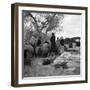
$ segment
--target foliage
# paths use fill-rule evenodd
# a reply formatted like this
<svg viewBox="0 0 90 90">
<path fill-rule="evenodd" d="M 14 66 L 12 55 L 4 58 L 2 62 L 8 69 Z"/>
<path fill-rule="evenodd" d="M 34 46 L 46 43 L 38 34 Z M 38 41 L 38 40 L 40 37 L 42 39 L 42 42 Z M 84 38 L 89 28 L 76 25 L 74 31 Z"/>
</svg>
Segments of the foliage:
<svg viewBox="0 0 90 90">
<path fill-rule="evenodd" d="M 23 17 L 24 25 L 23 24 L 24 28 L 24 40 L 26 41 L 30 40 L 30 35 L 32 36 L 34 33 L 35 36 L 38 35 L 42 34 L 43 33 L 47 35 L 47 32 L 49 32 L 53 30 L 54 32 L 58 27 L 58 31 L 59 29 L 60 31 L 62 26 L 61 25 L 63 21 L 64 15 L 63 14 L 53 13 L 48 13 L 42 12 L 44 13 L 40 12 L 36 12 L 38 13 L 28 11 L 24 11 L 23 13 Z M 33 34 L 31 35 L 30 33 L 32 32 Z"/>
</svg>

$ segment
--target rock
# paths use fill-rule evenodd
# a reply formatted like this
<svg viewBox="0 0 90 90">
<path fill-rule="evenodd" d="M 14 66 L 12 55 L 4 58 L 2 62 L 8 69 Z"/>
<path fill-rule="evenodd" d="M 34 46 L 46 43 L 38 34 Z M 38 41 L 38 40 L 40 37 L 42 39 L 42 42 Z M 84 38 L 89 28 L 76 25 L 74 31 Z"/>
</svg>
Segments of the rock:
<svg viewBox="0 0 90 90">
<path fill-rule="evenodd" d="M 71 53 L 69 52 L 65 52 L 61 54 L 61 57 L 63 57 L 67 59 L 71 56 Z"/>
<path fill-rule="evenodd" d="M 54 60 L 54 64 L 60 64 L 65 61 L 63 58 L 59 57 Z"/>
<path fill-rule="evenodd" d="M 63 62 L 60 64 L 55 64 L 54 66 L 55 68 L 59 68 L 62 67 L 63 69 L 67 69 L 67 62 Z"/>
<path fill-rule="evenodd" d="M 68 62 L 67 65 L 69 67 L 74 67 L 72 62 Z"/>
<path fill-rule="evenodd" d="M 68 71 L 75 71 L 77 69 L 74 67 L 72 68 L 68 68 Z"/>
<path fill-rule="evenodd" d="M 63 69 L 67 68 L 67 63 L 65 59 L 63 57 L 59 56 L 54 60 L 53 65 L 55 68 L 59 68 L 62 67 Z"/>
<path fill-rule="evenodd" d="M 26 54 L 25 58 L 26 57 L 28 58 L 32 57 L 34 53 L 34 49 L 32 45 L 25 45 L 24 50 Z"/>
<path fill-rule="evenodd" d="M 71 61 L 67 63 L 67 65 L 69 68 L 78 67 L 80 65 L 78 63 Z"/>
<path fill-rule="evenodd" d="M 47 43 L 43 43 L 45 44 L 42 44 L 41 48 L 42 54 L 43 56 L 47 56 L 49 51 L 49 44 Z"/>
<path fill-rule="evenodd" d="M 52 60 L 47 59 L 43 60 L 43 63 L 41 64 L 46 65 L 53 63 L 50 61 Z"/>
</svg>

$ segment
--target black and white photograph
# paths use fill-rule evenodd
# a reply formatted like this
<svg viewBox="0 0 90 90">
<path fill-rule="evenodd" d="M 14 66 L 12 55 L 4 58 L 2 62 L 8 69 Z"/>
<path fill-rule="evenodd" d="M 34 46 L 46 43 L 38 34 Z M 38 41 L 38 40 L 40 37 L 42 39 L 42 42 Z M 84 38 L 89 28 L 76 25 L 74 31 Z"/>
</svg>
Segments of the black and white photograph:
<svg viewBox="0 0 90 90">
<path fill-rule="evenodd" d="M 80 51 L 81 45 L 80 46 L 81 38 L 81 18 L 81 14 L 68 14 L 52 12 L 44 12 L 26 11 L 22 11 L 23 18 L 22 16 L 23 21 L 22 24 L 23 24 L 24 44 L 24 77 L 38 77 L 51 76 L 55 76 L 74 75 L 80 75 L 80 60 L 81 62 L 80 55 L 81 55 Z"/>
<path fill-rule="evenodd" d="M 12 6 L 12 33 L 12 61 L 13 59 L 12 63 L 12 83 L 14 83 L 16 87 L 17 86 L 22 85 L 20 86 L 39 85 L 52 85 L 56 84 L 73 83 L 78 83 L 87 82 L 87 8 L 85 7 L 66 6 L 50 5 L 29 4 L 21 4 L 16 3 L 15 6 Z"/>
</svg>

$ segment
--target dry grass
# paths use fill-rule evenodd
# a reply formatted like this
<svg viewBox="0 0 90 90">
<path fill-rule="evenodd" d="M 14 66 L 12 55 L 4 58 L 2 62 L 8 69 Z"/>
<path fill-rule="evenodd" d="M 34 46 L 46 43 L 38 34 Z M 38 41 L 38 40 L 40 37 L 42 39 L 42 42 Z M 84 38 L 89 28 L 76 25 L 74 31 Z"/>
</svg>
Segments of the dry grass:
<svg viewBox="0 0 90 90">
<path fill-rule="evenodd" d="M 72 52 L 67 52 L 69 53 L 65 52 L 67 53 L 63 52 L 66 54 L 60 55 L 55 58 L 55 55 L 53 58 L 51 55 L 51 57 L 43 58 L 39 57 L 35 58 L 32 59 L 31 65 L 25 65 L 24 70 L 24 76 L 27 77 L 33 77 L 48 76 L 54 76 L 69 75 L 79 75 L 80 73 L 80 53 Z M 49 61 L 50 59 L 51 58 L 53 60 L 50 64 L 46 65 L 42 65 L 43 61 L 48 58 Z M 53 59 L 54 58 L 54 61 Z"/>
</svg>

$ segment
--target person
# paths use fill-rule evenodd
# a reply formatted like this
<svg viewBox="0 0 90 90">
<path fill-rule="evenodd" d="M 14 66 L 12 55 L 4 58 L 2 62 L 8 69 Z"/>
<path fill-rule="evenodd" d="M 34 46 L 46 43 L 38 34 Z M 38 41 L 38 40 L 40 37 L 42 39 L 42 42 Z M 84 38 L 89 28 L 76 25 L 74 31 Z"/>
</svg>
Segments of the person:
<svg viewBox="0 0 90 90">
<path fill-rule="evenodd" d="M 64 51 L 64 40 L 62 36 L 60 39 L 60 45 L 61 49 L 60 52 L 63 53 Z"/>
<path fill-rule="evenodd" d="M 51 45 L 51 52 L 55 52 L 55 36 L 53 32 L 52 35 L 50 39 Z"/>
<path fill-rule="evenodd" d="M 60 39 L 60 43 L 63 47 L 64 45 L 64 40 L 62 36 Z"/>
<path fill-rule="evenodd" d="M 39 37 L 36 45 L 38 46 L 36 47 L 38 52 L 37 54 L 40 58 L 41 54 L 41 37 Z"/>
<path fill-rule="evenodd" d="M 41 38 L 40 36 L 37 42 L 37 46 L 40 46 L 41 44 Z"/>
<path fill-rule="evenodd" d="M 58 36 L 56 42 L 57 49 L 58 47 L 59 49 L 60 44 L 60 40 Z"/>
<path fill-rule="evenodd" d="M 57 37 L 56 44 L 57 54 L 60 54 L 60 41 L 59 37 Z"/>
</svg>

